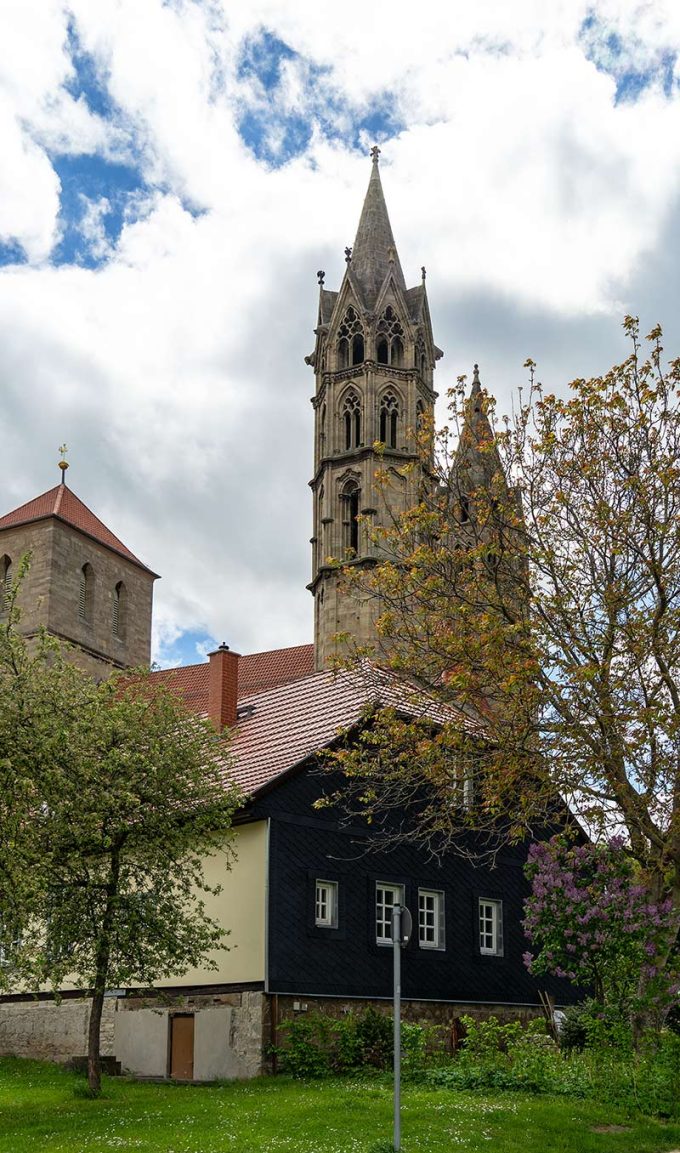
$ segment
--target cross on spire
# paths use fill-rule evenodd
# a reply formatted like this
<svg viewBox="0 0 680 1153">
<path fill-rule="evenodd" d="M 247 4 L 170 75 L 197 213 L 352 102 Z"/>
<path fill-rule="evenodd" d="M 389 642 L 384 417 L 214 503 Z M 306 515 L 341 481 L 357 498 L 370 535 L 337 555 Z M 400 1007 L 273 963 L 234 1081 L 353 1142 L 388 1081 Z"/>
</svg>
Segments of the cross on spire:
<svg viewBox="0 0 680 1153">
<path fill-rule="evenodd" d="M 374 145 L 371 150 L 370 154 L 372 158 L 373 164 L 377 165 L 379 162 L 379 158 L 381 150 L 377 145 Z"/>
</svg>

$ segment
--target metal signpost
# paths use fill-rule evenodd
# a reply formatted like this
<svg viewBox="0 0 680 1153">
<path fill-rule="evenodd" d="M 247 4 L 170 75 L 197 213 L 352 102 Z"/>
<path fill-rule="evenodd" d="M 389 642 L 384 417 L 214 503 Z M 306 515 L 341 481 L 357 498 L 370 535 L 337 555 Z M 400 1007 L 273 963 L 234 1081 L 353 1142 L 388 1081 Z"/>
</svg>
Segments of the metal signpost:
<svg viewBox="0 0 680 1153">
<path fill-rule="evenodd" d="M 393 1149 L 398 1153 L 401 1147 L 400 1116 L 401 1039 L 400 1022 L 401 1008 L 401 950 L 409 941 L 412 930 L 412 920 L 410 912 L 405 906 L 394 904 L 392 911 L 393 968 L 394 976 L 394 1005 L 393 1009 L 394 1035 L 394 1123 Z"/>
</svg>

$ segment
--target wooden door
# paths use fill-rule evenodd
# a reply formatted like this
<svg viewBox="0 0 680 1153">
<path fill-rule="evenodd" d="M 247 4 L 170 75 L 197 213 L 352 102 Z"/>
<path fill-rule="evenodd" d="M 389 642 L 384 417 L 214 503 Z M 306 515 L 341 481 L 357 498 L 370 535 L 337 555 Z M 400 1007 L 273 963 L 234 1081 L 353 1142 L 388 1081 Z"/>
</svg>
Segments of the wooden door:
<svg viewBox="0 0 680 1153">
<path fill-rule="evenodd" d="M 194 1051 L 194 1014 L 177 1014 L 170 1017 L 170 1077 L 179 1080 L 193 1080 Z"/>
</svg>

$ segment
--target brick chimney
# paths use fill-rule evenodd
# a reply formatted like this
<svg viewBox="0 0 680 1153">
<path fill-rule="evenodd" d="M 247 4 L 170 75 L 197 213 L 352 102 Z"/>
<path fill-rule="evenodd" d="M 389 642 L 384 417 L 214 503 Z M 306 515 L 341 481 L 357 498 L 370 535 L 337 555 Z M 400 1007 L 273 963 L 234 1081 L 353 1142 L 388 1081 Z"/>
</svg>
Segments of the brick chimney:
<svg viewBox="0 0 680 1153">
<path fill-rule="evenodd" d="M 233 726 L 237 719 L 238 673 L 239 654 L 230 651 L 227 645 L 223 642 L 216 651 L 209 654 L 209 675 L 208 716 L 220 733 L 227 726 Z"/>
</svg>

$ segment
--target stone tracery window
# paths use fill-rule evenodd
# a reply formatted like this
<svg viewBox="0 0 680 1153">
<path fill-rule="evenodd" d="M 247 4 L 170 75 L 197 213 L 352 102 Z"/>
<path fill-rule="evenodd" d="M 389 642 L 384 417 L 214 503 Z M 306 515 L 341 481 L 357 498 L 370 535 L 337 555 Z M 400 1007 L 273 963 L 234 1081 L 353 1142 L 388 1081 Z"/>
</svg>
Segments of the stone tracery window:
<svg viewBox="0 0 680 1153">
<path fill-rule="evenodd" d="M 347 310 L 338 331 L 338 365 L 339 369 L 362 363 L 364 359 L 364 334 L 361 322 L 354 308 L 350 306 Z"/>
<path fill-rule="evenodd" d="M 354 480 L 348 480 L 345 485 L 340 495 L 342 504 L 343 552 L 347 554 L 357 555 L 359 551 L 359 526 L 360 488 L 358 482 Z"/>
<path fill-rule="evenodd" d="M 353 388 L 346 394 L 342 408 L 342 425 L 344 450 L 348 451 L 361 445 L 361 422 L 362 418 L 360 397 Z"/>
<path fill-rule="evenodd" d="M 393 308 L 388 306 L 378 322 L 377 331 L 377 346 L 376 351 L 378 363 L 391 365 L 397 367 L 402 367 L 404 360 L 404 335 L 403 328 Z"/>
<path fill-rule="evenodd" d="M 380 405 L 379 417 L 380 441 L 390 448 L 397 448 L 397 435 L 399 415 L 399 401 L 394 391 L 389 390 L 383 394 Z"/>
<path fill-rule="evenodd" d="M 419 337 L 416 349 L 416 358 L 415 362 L 416 366 L 419 370 L 421 377 L 425 378 L 427 367 L 427 360 L 425 347 L 422 337 Z"/>
<path fill-rule="evenodd" d="M 327 412 L 325 403 L 324 405 L 323 403 L 320 414 L 320 433 L 319 437 L 320 443 L 320 454 L 322 457 L 325 453 L 326 429 L 326 414 Z"/>
</svg>

